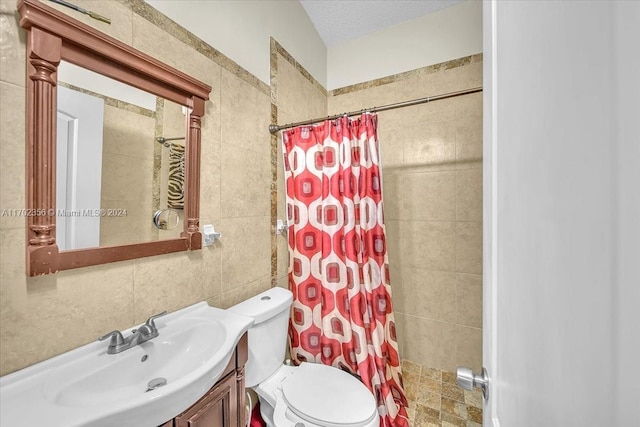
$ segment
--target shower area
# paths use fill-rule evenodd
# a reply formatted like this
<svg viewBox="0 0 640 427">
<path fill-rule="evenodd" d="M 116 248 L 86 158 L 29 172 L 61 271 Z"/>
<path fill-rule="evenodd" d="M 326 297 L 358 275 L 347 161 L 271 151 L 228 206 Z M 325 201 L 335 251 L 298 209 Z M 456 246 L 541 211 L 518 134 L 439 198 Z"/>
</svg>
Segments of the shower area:
<svg viewBox="0 0 640 427">
<path fill-rule="evenodd" d="M 384 213 L 396 334 L 402 365 L 402 375 L 411 425 L 441 425 L 480 426 L 482 422 L 482 400 L 480 392 L 467 392 L 455 385 L 456 366 L 466 366 L 479 371 L 482 366 L 482 92 L 477 92 L 378 112 L 378 135 L 382 168 Z M 276 40 L 271 39 L 271 76 L 272 124 L 292 123 L 455 92 L 482 87 L 482 54 L 474 55 L 354 85 L 326 91 Z M 275 228 L 277 219 L 286 219 L 282 151 L 279 132 L 271 136 L 272 160 L 272 224 Z M 272 244 L 272 284 L 287 288 L 288 239 L 274 233 Z"/>
</svg>

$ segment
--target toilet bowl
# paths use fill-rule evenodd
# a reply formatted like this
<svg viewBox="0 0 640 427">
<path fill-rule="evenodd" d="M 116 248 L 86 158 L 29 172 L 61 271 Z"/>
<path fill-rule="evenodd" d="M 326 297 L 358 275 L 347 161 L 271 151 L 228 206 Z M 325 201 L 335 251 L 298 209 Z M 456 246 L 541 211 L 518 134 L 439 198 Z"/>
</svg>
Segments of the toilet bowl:
<svg viewBox="0 0 640 427">
<path fill-rule="evenodd" d="M 298 367 L 282 365 L 280 369 L 265 381 L 254 388 L 261 401 L 261 415 L 267 424 L 277 427 L 302 424 L 307 427 L 376 427 L 380 424 L 374 397 L 363 384 L 353 376 L 336 368 L 319 364 L 303 363 Z"/>
<path fill-rule="evenodd" d="M 230 308 L 230 311 L 254 318 L 254 324 L 249 330 L 248 342 L 249 356 L 245 369 L 245 384 L 254 390 L 259 397 L 261 414 L 268 427 L 379 427 L 379 418 L 375 398 L 365 385 L 353 375 L 333 367 L 312 363 L 303 363 L 298 366 L 289 366 L 282 363 L 285 356 L 289 310 L 292 300 L 291 291 L 275 287 Z"/>
</svg>

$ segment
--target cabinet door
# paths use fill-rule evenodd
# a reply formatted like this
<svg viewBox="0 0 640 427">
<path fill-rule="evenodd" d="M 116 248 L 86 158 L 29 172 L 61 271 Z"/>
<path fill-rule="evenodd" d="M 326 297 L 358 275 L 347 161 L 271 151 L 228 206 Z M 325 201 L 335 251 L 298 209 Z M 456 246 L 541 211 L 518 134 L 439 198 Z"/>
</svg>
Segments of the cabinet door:
<svg viewBox="0 0 640 427">
<path fill-rule="evenodd" d="M 236 427 L 237 421 L 236 406 L 235 402 L 237 398 L 235 371 L 222 380 L 194 405 L 191 408 L 175 419 L 175 423 L 176 427 Z"/>
</svg>

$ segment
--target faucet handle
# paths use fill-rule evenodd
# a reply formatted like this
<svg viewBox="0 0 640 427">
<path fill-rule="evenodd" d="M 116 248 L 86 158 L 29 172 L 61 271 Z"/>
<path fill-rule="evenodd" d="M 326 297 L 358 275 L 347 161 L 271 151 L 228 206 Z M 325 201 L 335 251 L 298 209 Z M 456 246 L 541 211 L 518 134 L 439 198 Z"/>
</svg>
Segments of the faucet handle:
<svg viewBox="0 0 640 427">
<path fill-rule="evenodd" d="M 154 320 L 159 317 L 163 316 L 167 314 L 167 311 L 163 311 L 163 312 L 150 316 L 147 320 L 145 324 L 146 325 L 150 328 L 151 332 L 156 332 L 157 330 Z"/>
<path fill-rule="evenodd" d="M 102 341 L 111 338 L 110 342 L 109 347 L 115 347 L 124 344 L 124 339 L 121 332 L 117 330 L 114 330 L 105 335 L 98 338 L 98 340 Z"/>
</svg>

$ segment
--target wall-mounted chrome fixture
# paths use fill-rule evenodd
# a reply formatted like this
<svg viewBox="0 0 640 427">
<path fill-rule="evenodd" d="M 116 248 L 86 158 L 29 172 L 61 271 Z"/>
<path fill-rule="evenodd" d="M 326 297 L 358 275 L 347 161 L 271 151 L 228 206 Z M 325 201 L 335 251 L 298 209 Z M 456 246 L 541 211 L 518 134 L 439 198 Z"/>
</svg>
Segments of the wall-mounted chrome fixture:
<svg viewBox="0 0 640 427">
<path fill-rule="evenodd" d="M 202 236 L 203 240 L 203 246 L 209 246 L 213 244 L 215 240 L 220 239 L 222 235 L 220 232 L 216 232 L 213 225 L 209 224 L 203 226 Z"/>
<path fill-rule="evenodd" d="M 166 147 L 169 147 L 170 145 L 169 141 L 179 140 L 183 140 L 186 138 L 184 137 L 177 137 L 167 138 L 160 136 L 162 137 L 157 137 L 156 140 L 158 143 L 162 144 Z"/>
<path fill-rule="evenodd" d="M 278 219 L 276 224 L 275 231 L 277 235 L 283 235 L 287 236 L 288 228 L 288 226 L 280 219 Z"/>
</svg>

